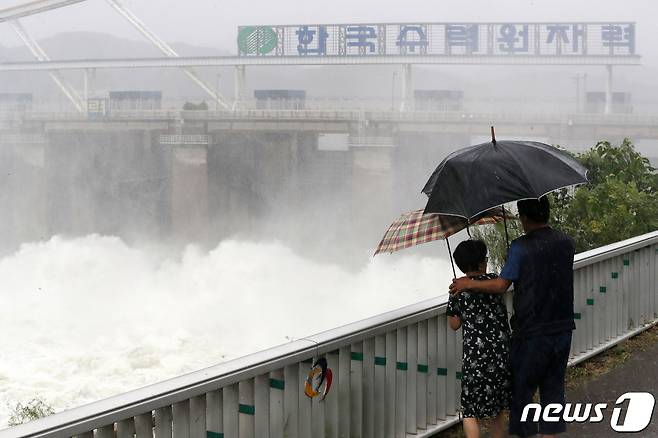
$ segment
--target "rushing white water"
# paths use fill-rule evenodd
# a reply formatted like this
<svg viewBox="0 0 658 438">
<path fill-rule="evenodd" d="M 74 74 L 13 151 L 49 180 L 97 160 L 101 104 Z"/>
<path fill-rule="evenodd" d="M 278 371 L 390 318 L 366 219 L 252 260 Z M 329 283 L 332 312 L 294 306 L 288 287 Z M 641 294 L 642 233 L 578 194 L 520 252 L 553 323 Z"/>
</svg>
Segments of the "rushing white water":
<svg viewBox="0 0 658 438">
<path fill-rule="evenodd" d="M 450 276 L 448 264 L 442 259 L 417 256 L 379 256 L 357 272 L 305 259 L 281 244 L 225 241 L 209 253 L 190 246 L 174 257 L 153 249 L 132 248 L 117 238 L 93 235 L 75 239 L 55 237 L 48 241 L 23 245 L 17 252 L 0 260 L 0 344 L 3 348 L 0 363 L 0 427 L 5 425 L 12 405 L 39 397 L 60 411 L 211 365 L 261 349 L 286 342 L 286 336 L 300 337 L 444 293 Z"/>
</svg>

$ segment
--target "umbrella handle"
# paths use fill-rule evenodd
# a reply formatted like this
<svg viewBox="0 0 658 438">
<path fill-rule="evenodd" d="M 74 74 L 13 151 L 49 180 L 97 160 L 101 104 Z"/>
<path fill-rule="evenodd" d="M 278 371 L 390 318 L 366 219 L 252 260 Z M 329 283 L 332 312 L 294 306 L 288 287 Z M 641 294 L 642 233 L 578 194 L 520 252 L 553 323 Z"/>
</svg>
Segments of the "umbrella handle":
<svg viewBox="0 0 658 438">
<path fill-rule="evenodd" d="M 509 238 L 507 224 L 506 219 L 506 215 L 504 205 L 501 205 L 503 216 L 504 227 L 505 231 L 506 245 L 507 251 L 509 251 Z M 505 260 L 507 255 L 506 253 Z"/>
<path fill-rule="evenodd" d="M 446 235 L 446 242 L 449 254 L 452 270 L 453 274 L 453 278 L 457 278 L 456 275 L 453 259 L 448 237 Z"/>
</svg>

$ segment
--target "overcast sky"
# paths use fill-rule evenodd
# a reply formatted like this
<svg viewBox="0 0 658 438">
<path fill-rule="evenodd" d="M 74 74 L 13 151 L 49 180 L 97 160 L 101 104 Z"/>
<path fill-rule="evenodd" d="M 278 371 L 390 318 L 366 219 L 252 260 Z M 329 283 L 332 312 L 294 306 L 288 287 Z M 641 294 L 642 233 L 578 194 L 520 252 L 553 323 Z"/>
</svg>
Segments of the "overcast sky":
<svg viewBox="0 0 658 438">
<path fill-rule="evenodd" d="M 643 55 L 645 63 L 658 65 L 658 50 L 654 41 L 658 41 L 658 30 L 655 25 L 658 9 L 656 0 L 631 0 L 621 1 L 599 0 L 408 0 L 401 1 L 379 0 L 273 0 L 230 1 L 216 0 L 122 0 L 128 7 L 162 38 L 169 42 L 180 42 L 215 47 L 236 52 L 236 26 L 250 24 L 288 24 L 420 21 L 432 22 L 451 21 L 633 21 L 637 22 L 637 53 Z M 93 31 L 110 33 L 124 38 L 141 39 L 140 35 L 103 0 L 87 0 L 86 2 L 24 19 L 22 24 L 38 39 L 69 31 Z M 7 46 L 20 45 L 19 41 L 6 24 L 0 23 L 0 44 Z M 28 0 L 0 0 L 0 7 L 7 7 L 26 2 Z"/>
</svg>

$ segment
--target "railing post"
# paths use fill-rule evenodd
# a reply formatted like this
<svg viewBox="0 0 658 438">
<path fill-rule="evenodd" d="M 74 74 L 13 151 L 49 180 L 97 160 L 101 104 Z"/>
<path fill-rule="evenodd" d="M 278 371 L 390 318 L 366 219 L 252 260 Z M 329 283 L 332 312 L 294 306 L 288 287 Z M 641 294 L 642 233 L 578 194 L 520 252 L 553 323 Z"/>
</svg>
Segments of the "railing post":
<svg viewBox="0 0 658 438">
<path fill-rule="evenodd" d="M 106 426 L 97 429 L 95 436 L 95 438 L 114 438 L 114 424 Z"/>
<path fill-rule="evenodd" d="M 173 427 L 173 436 L 176 438 L 186 438 L 190 437 L 190 403 L 188 399 L 183 401 L 179 402 L 172 405 Z M 140 422 L 137 416 L 136 419 L 137 438 L 150 438 L 150 435 L 140 435 Z"/>
<path fill-rule="evenodd" d="M 639 268 L 640 264 L 640 258 L 638 252 L 634 251 L 631 255 L 631 265 L 633 284 L 632 290 L 633 316 L 633 328 L 638 328 L 641 324 L 641 312 L 640 305 L 641 307 L 640 292 L 641 285 L 640 278 L 640 272 Z"/>
<path fill-rule="evenodd" d="M 222 388 L 223 400 L 223 410 L 224 438 L 240 438 L 239 431 L 239 392 L 238 383 Z"/>
<path fill-rule="evenodd" d="M 418 340 L 418 324 L 412 324 L 407 327 L 407 361 L 408 367 L 407 374 L 407 400 L 406 427 L 407 433 L 416 434 L 417 430 L 417 392 Z"/>
<path fill-rule="evenodd" d="M 173 419 L 172 414 L 172 410 L 170 406 L 166 406 L 166 407 L 155 410 L 155 438 L 171 438 L 173 430 L 172 429 L 172 423 Z M 132 438 L 132 435 L 129 436 Z"/>
<path fill-rule="evenodd" d="M 395 438 L 406 438 L 406 432 L 407 398 L 407 375 L 408 371 L 407 344 L 407 327 L 397 328 L 396 339 L 397 358 L 396 365 L 396 391 L 395 414 Z"/>
<path fill-rule="evenodd" d="M 326 420 L 326 416 L 325 409 L 326 405 L 319 395 L 312 400 L 311 413 L 311 420 L 312 418 L 311 428 L 312 438 L 325 438 L 326 426 L 325 427 Z"/>
<path fill-rule="evenodd" d="M 332 386 L 324 402 L 325 404 L 325 416 L 326 434 L 327 438 L 339 438 L 338 402 L 339 372 L 339 355 L 337 351 L 329 353 L 326 355 L 328 366 L 332 370 L 333 376 L 333 381 Z"/>
<path fill-rule="evenodd" d="M 447 368 L 446 385 L 446 413 L 449 415 L 456 415 L 457 411 L 456 388 L 457 383 L 456 380 L 457 367 L 456 350 L 456 337 L 455 332 L 451 329 L 447 328 L 446 345 Z M 444 319 L 445 322 L 447 326 L 447 319 Z"/>
<path fill-rule="evenodd" d="M 385 404 L 384 408 L 385 422 L 385 434 L 386 438 L 394 438 L 396 434 L 396 422 L 397 382 L 397 331 L 390 331 L 386 333 L 385 346 L 386 359 L 385 366 Z"/>
<path fill-rule="evenodd" d="M 427 428 L 427 412 L 428 380 L 428 336 L 427 332 L 428 328 L 428 324 L 426 320 L 420 321 L 417 325 L 418 334 L 417 339 L 417 359 L 416 382 L 416 428 L 423 429 Z"/>
<path fill-rule="evenodd" d="M 651 272 L 651 289 L 653 293 L 653 319 L 658 318 L 658 254 L 658 245 L 653 245 L 651 248 L 652 259 Z"/>
<path fill-rule="evenodd" d="M 586 312 L 587 338 L 587 350 L 591 350 L 595 345 L 595 338 L 594 336 L 595 330 L 598 326 L 596 325 L 594 308 L 595 302 L 593 295 L 592 275 L 593 277 L 592 269 L 592 265 L 583 268 L 586 281 L 586 285 L 585 289 L 586 293 Z"/>
<path fill-rule="evenodd" d="M 255 381 L 255 436 L 259 438 L 270 438 L 270 380 L 269 373 L 256 376 Z"/>
<path fill-rule="evenodd" d="M 446 419 L 448 409 L 447 404 L 448 385 L 447 381 L 448 377 L 448 360 L 447 337 L 447 318 L 445 314 L 437 316 L 437 345 L 438 349 L 437 360 L 437 368 L 435 372 L 437 373 L 437 419 L 442 421 Z"/>
<path fill-rule="evenodd" d="M 456 365 L 456 370 L 455 374 L 456 382 L 456 391 L 455 398 L 457 406 L 460 410 L 464 407 L 461 406 L 461 389 L 463 358 L 463 328 L 455 332 L 455 337 L 456 351 L 455 355 Z"/>
<path fill-rule="evenodd" d="M 350 438 L 350 423 L 351 411 L 350 398 L 351 376 L 351 353 L 350 346 L 339 348 L 339 378 L 337 390 L 338 390 L 338 411 L 339 433 L 339 438 Z"/>
<path fill-rule="evenodd" d="M 304 394 L 304 382 L 309 371 L 310 371 L 312 364 L 312 359 L 307 361 L 304 361 L 299 364 L 299 377 L 297 385 L 299 396 L 298 405 L 299 413 L 298 420 L 299 434 L 300 438 L 305 437 L 311 437 L 312 403 L 311 399 Z"/>
<path fill-rule="evenodd" d="M 216 390 L 207 393 L 207 426 L 208 438 L 218 438 L 223 432 L 223 412 L 222 405 L 223 407 L 222 389 Z M 156 429 L 157 427 L 157 415 L 156 417 Z"/>
<path fill-rule="evenodd" d="M 135 433 L 134 420 L 131 416 L 131 418 L 123 420 L 117 422 L 117 427 L 116 432 L 117 438 L 134 438 Z"/>
<path fill-rule="evenodd" d="M 374 431 L 375 392 L 375 345 L 376 339 L 373 337 L 363 341 L 363 360 L 362 364 L 363 372 L 363 401 L 362 424 L 362 438 L 375 438 Z M 380 438 L 384 435 L 379 435 L 378 438 Z"/>
<path fill-rule="evenodd" d="M 239 382 L 239 438 L 255 438 L 255 420 L 254 385 L 254 379 L 249 379 Z"/>
<path fill-rule="evenodd" d="M 139 415 L 134 418 L 135 424 L 136 438 L 152 438 L 153 434 L 153 419 L 152 414 L 149 410 L 149 412 Z"/>
<path fill-rule="evenodd" d="M 207 433 L 206 424 L 206 399 L 205 394 L 201 396 L 197 396 L 190 399 L 190 434 L 191 438 L 206 438 Z"/>
<path fill-rule="evenodd" d="M 351 344 L 350 361 L 351 370 L 350 377 L 350 436 L 362 437 L 363 417 L 363 346 L 362 342 Z"/>
<path fill-rule="evenodd" d="M 374 416 L 373 437 L 386 437 L 385 426 L 387 421 L 385 408 L 386 404 L 386 368 L 387 364 L 386 345 L 386 336 L 378 335 L 375 339 L 374 364 Z"/>
<path fill-rule="evenodd" d="M 438 401 L 437 386 L 438 356 L 438 341 L 437 336 L 438 332 L 437 321 L 437 317 L 432 317 L 427 322 L 427 384 L 427 423 L 432 425 L 437 423 L 437 399 Z"/>
<path fill-rule="evenodd" d="M 301 379 L 299 375 L 299 368 L 297 364 L 289 365 L 284 368 L 284 379 L 285 383 L 284 392 L 284 436 L 291 438 L 299 438 L 298 428 L 299 408 L 299 382 Z"/>
<path fill-rule="evenodd" d="M 269 407 L 270 411 L 270 438 L 284 438 L 284 423 L 285 419 L 284 412 L 284 392 L 286 383 L 291 384 L 291 382 L 285 382 L 284 371 L 282 369 L 270 372 L 270 403 Z"/>
</svg>

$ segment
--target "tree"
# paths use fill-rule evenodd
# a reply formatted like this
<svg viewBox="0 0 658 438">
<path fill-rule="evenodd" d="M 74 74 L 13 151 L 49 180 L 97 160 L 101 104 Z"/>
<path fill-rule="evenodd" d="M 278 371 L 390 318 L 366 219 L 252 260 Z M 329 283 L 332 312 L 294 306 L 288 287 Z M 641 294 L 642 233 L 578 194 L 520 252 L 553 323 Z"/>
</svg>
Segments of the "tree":
<svg viewBox="0 0 658 438">
<path fill-rule="evenodd" d="M 575 157 L 588 169 L 589 184 L 575 189 L 563 190 L 552 194 L 552 222 L 555 227 L 562 230 L 573 237 L 576 243 L 576 251 L 581 252 L 658 229 L 658 175 L 647 159 L 637 152 L 632 144 L 627 138 L 618 146 L 614 146 L 607 142 L 599 142 L 593 148 Z"/>
<path fill-rule="evenodd" d="M 27 422 L 50 415 L 54 414 L 54 409 L 44 401 L 38 398 L 35 398 L 24 404 L 20 402 L 16 404 L 12 410 L 10 417 L 8 421 L 8 426 L 12 427 Z"/>
</svg>

